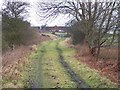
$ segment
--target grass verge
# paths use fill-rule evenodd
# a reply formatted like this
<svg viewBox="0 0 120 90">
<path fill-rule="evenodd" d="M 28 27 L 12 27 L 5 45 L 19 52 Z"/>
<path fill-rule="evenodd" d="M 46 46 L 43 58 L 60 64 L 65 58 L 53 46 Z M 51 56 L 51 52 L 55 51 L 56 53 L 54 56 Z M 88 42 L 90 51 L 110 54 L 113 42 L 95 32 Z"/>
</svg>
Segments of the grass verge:
<svg viewBox="0 0 120 90">
<path fill-rule="evenodd" d="M 76 71 L 76 75 L 77 73 L 81 78 L 85 80 L 85 82 L 93 88 L 117 88 L 117 85 L 116 84 L 112 82 L 104 76 L 99 75 L 98 71 L 94 69 L 92 69 L 87 66 L 81 62 L 75 59 L 77 58 L 74 57 L 75 53 L 75 50 L 72 48 L 70 48 L 66 47 L 66 46 L 64 41 L 61 41 L 59 45 L 59 47 L 62 51 L 62 55 L 64 56 L 64 60 L 68 63 L 72 70 L 73 69 L 75 73 Z"/>
</svg>

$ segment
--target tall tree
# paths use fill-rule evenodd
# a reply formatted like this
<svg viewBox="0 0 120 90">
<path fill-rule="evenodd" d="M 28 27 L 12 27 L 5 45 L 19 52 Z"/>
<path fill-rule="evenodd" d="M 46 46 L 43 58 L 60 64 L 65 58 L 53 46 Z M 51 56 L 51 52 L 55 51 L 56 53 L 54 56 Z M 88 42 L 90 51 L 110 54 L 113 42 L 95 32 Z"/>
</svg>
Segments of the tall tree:
<svg viewBox="0 0 120 90">
<path fill-rule="evenodd" d="M 28 12 L 26 8 L 30 5 L 28 3 L 24 2 L 12 2 L 6 1 L 8 2 L 5 2 L 3 6 L 4 6 L 2 13 L 4 15 L 6 15 L 13 18 L 23 18 L 23 14 L 29 13 Z"/>
<path fill-rule="evenodd" d="M 45 13 L 43 14 L 44 18 L 50 18 L 62 13 L 63 14 L 69 14 L 73 16 L 76 20 L 78 22 L 80 22 L 80 27 L 84 33 L 85 34 L 85 38 L 84 43 L 88 45 L 90 50 L 91 54 L 97 54 L 97 58 L 98 57 L 100 52 L 100 48 L 105 45 L 105 44 L 108 40 L 108 38 L 105 38 L 107 34 L 111 32 L 115 32 L 117 28 L 116 28 L 118 16 L 116 12 L 117 3 L 116 0 L 113 1 L 115 2 L 98 2 L 98 0 L 96 0 L 93 2 L 90 0 L 85 0 L 87 1 L 81 0 L 77 0 L 71 1 L 65 0 L 67 1 L 57 1 L 57 0 L 54 2 L 43 2 L 39 3 L 38 7 L 40 12 L 41 13 Z"/>
</svg>

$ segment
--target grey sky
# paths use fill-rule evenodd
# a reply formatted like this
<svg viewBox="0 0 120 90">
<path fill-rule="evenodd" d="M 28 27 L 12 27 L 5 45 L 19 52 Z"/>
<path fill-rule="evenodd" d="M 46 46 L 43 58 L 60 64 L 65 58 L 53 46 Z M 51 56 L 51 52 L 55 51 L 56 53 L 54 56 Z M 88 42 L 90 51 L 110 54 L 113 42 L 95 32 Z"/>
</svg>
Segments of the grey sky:
<svg viewBox="0 0 120 90">
<path fill-rule="evenodd" d="M 31 22 L 31 25 L 36 26 L 40 26 L 46 24 L 46 21 L 41 20 L 40 17 L 39 18 L 35 12 L 35 9 L 39 8 L 35 6 L 37 6 L 35 3 L 39 1 L 40 2 L 53 2 L 57 1 L 55 2 L 62 1 L 68 1 L 66 0 L 23 0 L 24 1 L 29 1 L 32 6 L 30 12 L 30 16 L 28 20 Z M 70 17 L 67 16 L 69 15 L 66 15 L 60 14 L 56 19 L 47 23 L 48 26 L 56 26 L 54 25 L 64 26 L 66 22 L 68 22 L 69 19 L 70 21 Z M 97 0 L 100 2 L 112 2 L 115 0 Z M 88 0 L 84 0 L 82 1 L 88 2 Z M 77 1 L 75 0 L 68 0 L 69 1 Z M 94 1 L 96 0 L 92 0 L 90 1 Z M 21 1 L 23 1 L 21 0 L 19 0 Z"/>
<path fill-rule="evenodd" d="M 31 25 L 33 25 L 33 26 L 41 26 L 41 25 L 47 24 L 48 26 L 55 26 L 55 25 L 58 25 L 58 26 L 64 26 L 66 22 L 69 20 L 68 15 L 63 15 L 63 14 L 60 14 L 56 19 L 53 20 L 52 19 L 50 21 L 48 21 L 47 22 L 45 20 L 41 20 L 41 18 L 36 14 L 36 10 L 38 7 L 37 7 L 36 2 L 38 1 L 36 0 L 36 2 L 32 2 L 32 1 L 29 2 L 31 3 L 31 9 L 30 9 L 30 17 L 28 18 L 31 23 Z M 40 0 L 39 1 L 40 1 Z M 42 0 L 41 1 L 42 1 Z"/>
<path fill-rule="evenodd" d="M 64 26 L 67 21 L 70 20 L 70 16 L 69 18 L 68 15 L 65 15 L 61 14 L 54 20 L 48 21 L 47 24 L 45 20 L 41 20 L 41 18 L 37 15 L 35 11 L 38 7 L 35 7 L 38 5 L 34 4 L 39 1 L 40 2 L 44 2 L 42 1 L 46 2 L 50 1 L 48 2 L 57 1 L 61 1 L 59 0 L 8 0 L 9 1 L 21 1 L 26 2 L 24 1 L 30 2 L 31 6 L 30 10 L 29 11 L 29 15 L 27 19 L 31 24 L 33 26 L 40 26 L 46 24 L 49 26 L 53 26 L 57 25 L 60 26 Z M 2 1 L 4 1 L 4 0 L 0 0 L 0 7 L 2 5 Z M 104 1 L 102 2 L 107 1 L 105 0 L 101 0 L 99 1 Z M 113 0 L 106 0 L 108 1 L 112 1 Z M 5 0 L 6 2 L 7 0 Z M 71 0 L 73 1 L 75 0 Z M 65 0 L 62 0 L 63 1 Z"/>
<path fill-rule="evenodd" d="M 49 26 L 53 26 L 57 25 L 60 26 L 64 26 L 65 24 L 69 19 L 67 16 L 68 15 L 62 15 L 62 14 L 57 17 L 56 19 L 46 22 L 45 20 L 41 20 L 41 18 L 37 15 L 35 11 L 37 8 L 35 3 L 39 1 L 41 2 L 45 1 L 49 1 L 47 0 L 0 0 L 0 8 L 1 10 L 2 2 L 5 1 L 21 1 L 26 2 L 24 1 L 30 2 L 31 6 L 29 12 L 29 17 L 28 15 L 27 19 L 31 24 L 33 26 L 40 26 L 46 24 Z"/>
</svg>

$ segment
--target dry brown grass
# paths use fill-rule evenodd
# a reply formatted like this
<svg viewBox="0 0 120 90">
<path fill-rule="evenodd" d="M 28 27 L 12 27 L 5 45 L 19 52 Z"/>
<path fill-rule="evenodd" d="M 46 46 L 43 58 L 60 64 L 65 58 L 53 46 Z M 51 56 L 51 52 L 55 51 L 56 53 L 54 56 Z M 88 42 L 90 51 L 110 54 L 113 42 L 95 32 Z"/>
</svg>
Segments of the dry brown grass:
<svg viewBox="0 0 120 90">
<path fill-rule="evenodd" d="M 107 59 L 114 60 L 118 60 L 118 48 L 116 47 L 105 47 L 107 48 L 103 47 L 105 48 L 101 48 L 100 55 L 99 54 L 100 59 L 109 60 Z M 80 56 L 86 56 L 90 55 L 89 48 L 87 46 L 81 45 L 76 45 L 75 47 L 77 50 L 77 54 L 78 52 Z"/>
<path fill-rule="evenodd" d="M 77 54 L 78 52 L 80 56 L 86 56 L 90 55 L 89 48 L 87 46 L 81 45 L 76 45 L 75 47 L 77 50 Z"/>
<path fill-rule="evenodd" d="M 118 83 L 118 48 L 116 47 L 112 48 L 114 47 L 110 48 L 101 48 L 101 51 L 99 60 L 96 60 L 96 58 L 92 56 L 89 52 L 89 48 L 86 46 L 80 45 L 76 45 L 75 47 L 77 51 L 76 58 L 78 58 L 78 60 L 80 60 L 88 65 L 89 67 L 97 69 L 100 73 L 100 74 L 104 75 L 110 79 L 112 81 Z"/>
<path fill-rule="evenodd" d="M 17 84 L 19 80 L 20 82 L 21 76 L 21 72 L 24 71 L 24 68 L 26 64 L 26 60 L 27 60 L 26 58 L 32 53 L 30 52 L 34 52 L 36 47 L 38 47 L 36 46 L 44 41 L 51 40 L 51 38 L 47 36 L 43 36 L 39 35 L 39 32 L 35 39 L 31 40 L 32 41 L 27 42 L 27 45 L 18 46 L 16 47 L 12 50 L 7 50 L 7 51 L 3 53 L 2 58 L 2 77 L 4 82 L 3 83 L 3 87 L 8 88 L 17 88 L 21 87 L 24 88 L 20 85 L 16 85 L 16 82 Z"/>
<path fill-rule="evenodd" d="M 37 45 L 44 41 L 50 40 L 52 38 L 48 37 L 39 35 L 38 36 L 37 35 L 35 39 L 28 42 L 28 45 L 25 45 L 17 46 L 12 50 L 10 49 L 5 52 L 3 52 L 2 57 L 2 61 L 3 67 L 8 65 L 19 60 L 19 59 L 23 59 L 22 58 L 27 56 L 25 55 L 27 55 L 32 51 L 34 51 L 36 45 Z"/>
<path fill-rule="evenodd" d="M 109 47 L 107 48 L 101 48 L 100 57 L 100 58 L 113 60 L 117 60 L 118 58 L 118 48 L 116 47 Z"/>
</svg>

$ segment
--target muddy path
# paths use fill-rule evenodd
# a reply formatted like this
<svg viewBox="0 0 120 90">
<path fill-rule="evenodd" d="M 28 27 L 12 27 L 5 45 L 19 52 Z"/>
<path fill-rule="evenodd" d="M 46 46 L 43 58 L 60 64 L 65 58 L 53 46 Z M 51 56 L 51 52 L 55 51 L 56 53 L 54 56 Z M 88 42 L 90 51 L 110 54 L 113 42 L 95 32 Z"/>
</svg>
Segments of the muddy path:
<svg viewBox="0 0 120 90">
<path fill-rule="evenodd" d="M 30 71 L 29 76 L 30 74 L 29 79 L 29 81 L 30 87 L 34 89 L 35 88 L 43 88 L 44 86 L 44 77 L 45 78 L 49 79 L 51 80 L 50 81 L 51 82 L 58 82 L 53 84 L 55 85 L 52 86 L 51 84 L 51 89 L 52 87 L 58 88 L 62 88 L 62 85 L 59 84 L 63 84 L 63 86 L 65 86 L 64 83 L 65 84 L 71 87 L 72 89 L 72 85 L 71 82 L 74 83 L 74 88 L 89 88 L 91 87 L 87 85 L 84 81 L 85 80 L 80 79 L 80 78 L 70 67 L 64 60 L 61 49 L 58 47 L 59 41 L 60 40 L 56 40 L 56 41 L 49 42 L 41 47 L 41 49 L 37 51 L 35 57 L 33 59 L 32 66 L 30 67 L 34 68 Z M 47 58 L 48 53 L 52 53 L 53 50 L 55 54 L 56 54 L 54 58 L 53 56 L 55 55 L 52 56 L 52 54 L 50 57 L 52 61 L 47 61 L 48 57 Z M 50 63 L 52 62 L 53 65 L 55 61 L 57 64 L 58 62 L 58 64 L 57 68 L 56 65 L 51 66 Z M 64 69 L 60 71 L 61 72 L 59 73 L 52 73 L 50 72 L 55 71 L 59 72 L 60 68 L 61 69 Z M 62 73 L 66 75 L 66 77 L 62 76 L 63 75 L 59 76 L 61 75 L 59 74 Z M 58 79 L 61 78 L 63 79 L 63 81 L 59 81 L 56 79 Z M 45 68 L 43 67 L 48 68 L 47 70 L 43 71 L 41 71 Z M 47 73 L 49 75 L 45 77 L 45 74 L 43 72 Z M 52 77 L 53 79 L 50 79 L 50 78 Z M 52 69 L 53 70 L 50 70 L 48 69 Z M 47 81 L 46 81 L 45 83 L 47 83 Z M 49 81 L 48 79 L 48 83 Z M 55 75 L 56 74 L 58 75 Z M 57 78 L 58 77 L 60 78 Z"/>
<path fill-rule="evenodd" d="M 64 84 L 64 83 L 69 86 L 72 87 L 72 85 L 70 83 L 72 82 L 77 85 L 75 87 L 79 88 L 82 87 L 77 84 L 79 82 L 75 80 L 79 80 L 78 78 L 73 71 L 69 68 L 68 69 L 68 65 L 65 62 L 61 62 L 62 60 L 61 61 L 61 56 L 58 49 L 57 48 L 57 41 L 52 41 L 52 42 L 49 43 L 49 41 L 44 47 L 43 45 L 39 51 L 38 52 L 40 53 L 35 52 L 37 53 L 35 58 L 32 59 L 34 59 L 32 63 L 32 66 L 30 67 L 34 68 L 30 71 L 29 76 L 30 74 L 29 79 L 30 88 L 44 88 L 44 79 L 42 78 L 48 78 L 49 80 L 52 76 L 51 82 L 56 82 L 58 83 L 54 83 L 53 87 L 51 84 L 51 88 L 55 87 L 56 88 L 62 88 L 62 85 L 58 85 L 60 84 Z M 57 67 L 53 65 L 54 66 L 49 67 L 50 65 L 49 60 L 48 62 L 44 62 L 45 58 L 46 56 L 47 58 L 47 53 L 52 53 L 52 50 L 51 52 L 52 48 L 55 52 L 56 56 L 55 59 L 53 56 L 53 59 L 51 55 L 50 57 L 52 61 L 53 60 L 52 62 L 54 62 L 54 61 L 58 63 L 58 66 Z M 48 71 L 46 71 L 45 69 L 45 73 L 46 73 L 49 75 L 45 77 L 45 76 L 43 73 L 44 71 L 42 71 L 44 68 L 46 64 L 48 64 L 47 67 L 48 69 L 46 70 L 49 70 L 49 68 L 51 69 L 52 67 L 52 70 Z M 62 69 L 61 68 L 65 70 L 60 70 L 63 72 L 53 74 L 53 73 L 50 72 L 55 71 L 59 72 L 58 70 Z M 63 78 L 64 81 L 60 81 L 60 82 L 56 79 L 58 78 L 56 77 Z M 64 75 L 65 73 L 66 77 L 62 76 L 62 74 L 61 75 L 61 76 L 58 74 L 63 73 Z M 54 42 L 54 45 L 52 46 L 49 45 L 53 43 Z M 67 65 L 66 67 L 63 66 Z M 44 76 L 44 77 L 42 77 L 43 74 Z M 68 74 L 69 74 L 71 75 L 66 75 Z M 86 85 L 82 86 L 85 87 L 85 86 Z M 54 75 L 57 74 L 59 75 Z M 49 50 L 50 48 L 51 50 Z M 47 59 L 49 59 L 48 57 Z M 68 71 L 69 69 L 69 73 Z M 67 79 L 65 78 L 67 77 Z M 69 80 L 68 78 L 69 76 Z M 47 86 L 46 88 L 48 88 Z M 57 68 L 59 69 L 56 69 Z M 51 77 L 48 77 L 49 76 Z"/>
<path fill-rule="evenodd" d="M 32 64 L 33 67 L 31 68 L 35 68 L 30 72 L 29 76 L 30 74 L 29 79 L 30 88 L 34 88 L 32 89 L 37 88 L 41 88 L 42 86 L 41 87 L 42 83 L 39 78 L 40 78 L 40 71 L 39 71 L 41 67 L 40 62 L 38 60 L 34 60 L 33 64 L 32 62 L 33 66 Z M 40 51 L 41 53 L 38 55 L 39 56 L 33 59 L 38 59 L 38 57 L 40 61 L 41 59 L 42 61 L 43 55 L 44 57 L 46 50 L 44 45 Z M 34 74 L 33 75 L 33 73 L 34 73 Z"/>
<path fill-rule="evenodd" d="M 71 76 L 72 79 L 77 83 L 77 87 L 80 88 L 90 88 L 90 86 L 86 84 L 84 80 L 77 75 L 70 67 L 67 62 L 64 61 L 64 56 L 62 55 L 62 51 L 58 46 L 59 42 L 57 42 L 56 47 L 57 50 L 59 54 L 60 62 L 63 66 L 68 72 Z"/>
<path fill-rule="evenodd" d="M 37 60 L 34 62 L 35 66 L 34 64 L 35 67 L 34 72 L 37 73 L 33 75 L 35 76 L 31 76 L 36 78 L 33 79 L 31 77 L 30 83 L 31 81 L 31 88 L 41 88 L 41 83 L 38 78 L 40 78 L 39 74 L 39 70 L 40 66 L 39 62 Z M 42 52 L 40 56 L 38 57 L 41 59 L 42 59 L 45 53 L 45 47 L 42 47 L 44 48 L 40 51 Z"/>
<path fill-rule="evenodd" d="M 29 78 L 29 82 L 30 88 L 67 88 L 83 88 L 100 87 L 116 87 L 116 85 L 108 80 L 107 78 L 103 77 L 100 76 L 97 71 L 94 70 L 90 68 L 76 60 L 76 59 L 73 54 L 74 54 L 74 50 L 65 46 L 65 43 L 62 41 L 64 40 L 55 40 L 47 42 L 46 43 L 39 47 L 37 51 L 33 55 L 31 61 L 32 62 L 30 67 L 31 69 L 29 73 L 28 72 Z M 62 47 L 61 45 L 61 41 L 63 45 Z"/>
</svg>

